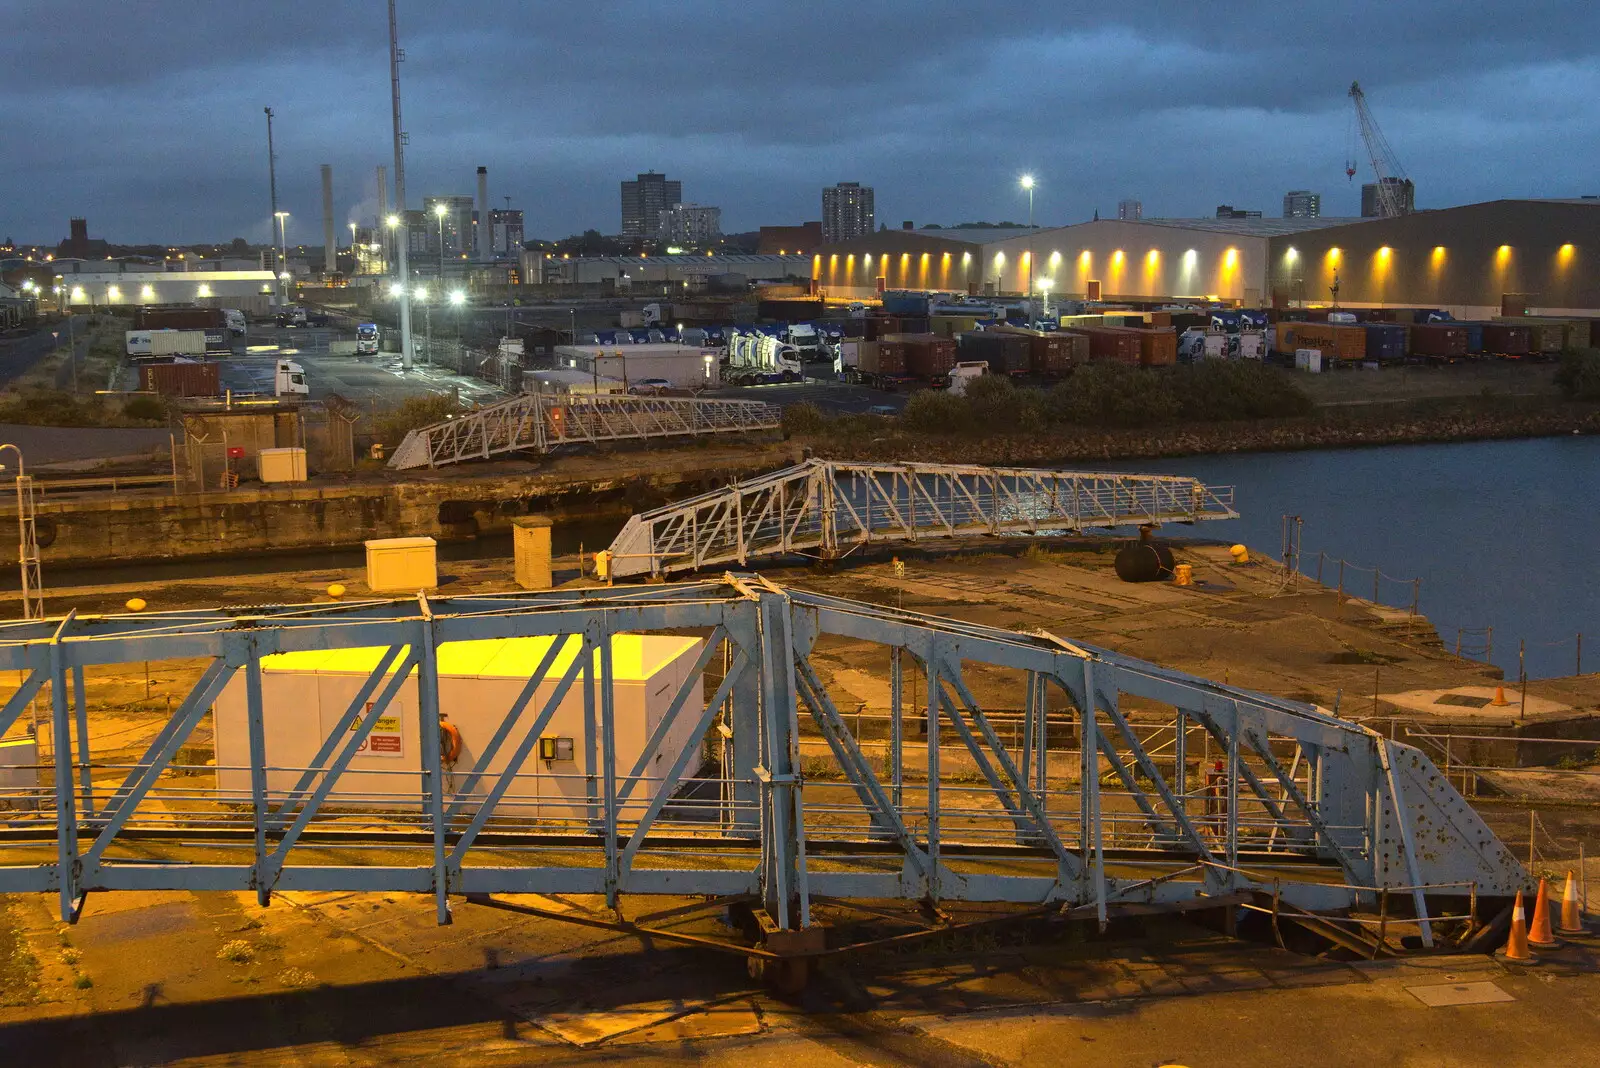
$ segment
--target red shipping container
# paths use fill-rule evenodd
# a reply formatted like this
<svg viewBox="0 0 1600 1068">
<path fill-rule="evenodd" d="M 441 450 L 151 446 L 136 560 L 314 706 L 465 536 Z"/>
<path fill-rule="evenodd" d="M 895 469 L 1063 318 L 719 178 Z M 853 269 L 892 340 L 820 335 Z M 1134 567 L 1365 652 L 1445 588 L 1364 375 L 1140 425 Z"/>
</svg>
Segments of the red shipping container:
<svg viewBox="0 0 1600 1068">
<path fill-rule="evenodd" d="M 1151 328 L 1138 331 L 1140 335 L 1140 365 L 1148 367 L 1176 365 L 1177 349 L 1177 335 L 1170 329 Z"/>
<path fill-rule="evenodd" d="M 1531 350 L 1532 337 L 1529 327 L 1502 323 L 1486 322 L 1483 326 L 1483 349 L 1486 353 L 1514 357 L 1528 355 Z"/>
<path fill-rule="evenodd" d="M 218 364 L 214 363 L 172 362 L 168 363 L 148 363 L 139 365 L 141 390 L 176 397 L 215 397 L 221 393 Z"/>
<path fill-rule="evenodd" d="M 1082 334 L 1088 337 L 1090 358 L 1096 360 L 1108 360 L 1136 367 L 1140 362 L 1140 343 L 1138 331 L 1119 327 L 1082 328 L 1073 332 Z"/>
<path fill-rule="evenodd" d="M 925 333 L 891 335 L 880 339 L 880 352 L 898 351 L 906 373 L 912 375 L 931 379 L 945 376 L 954 367 L 956 359 L 956 344 L 954 339 Z"/>
<path fill-rule="evenodd" d="M 1410 348 L 1414 355 L 1444 358 L 1453 358 L 1467 355 L 1468 333 L 1465 327 L 1444 323 L 1425 323 L 1412 326 Z"/>
</svg>

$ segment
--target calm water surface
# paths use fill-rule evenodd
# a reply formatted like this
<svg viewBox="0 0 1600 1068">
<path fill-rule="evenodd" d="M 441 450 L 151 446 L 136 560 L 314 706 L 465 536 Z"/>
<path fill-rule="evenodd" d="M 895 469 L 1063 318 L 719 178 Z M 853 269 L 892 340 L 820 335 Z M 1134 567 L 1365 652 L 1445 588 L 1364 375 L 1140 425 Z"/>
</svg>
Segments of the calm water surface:
<svg viewBox="0 0 1600 1068">
<path fill-rule="evenodd" d="M 1600 436 L 1575 436 L 1529 440 L 1216 456 L 1105 464 L 1108 469 L 1191 475 L 1211 484 L 1234 485 L 1240 520 L 1167 531 L 1242 541 L 1274 555 L 1280 551 L 1283 514 L 1303 517 L 1301 570 L 1315 574 L 1318 550 L 1402 580 L 1421 577 L 1421 607 L 1451 646 L 1459 628 L 1493 628 L 1493 661 L 1515 677 L 1519 640 L 1526 639 L 1529 677 L 1572 674 L 1576 665 L 1576 634 L 1585 632 L 1584 670 L 1600 672 L 1600 565 L 1595 549 L 1600 518 Z M 1346 586 L 1362 597 L 1372 596 L 1371 571 L 1346 570 Z M 1387 603 L 1408 604 L 1410 593 L 1404 582 L 1384 580 L 1382 594 Z M 1336 565 L 1324 564 L 1324 582 L 1336 580 Z"/>
</svg>

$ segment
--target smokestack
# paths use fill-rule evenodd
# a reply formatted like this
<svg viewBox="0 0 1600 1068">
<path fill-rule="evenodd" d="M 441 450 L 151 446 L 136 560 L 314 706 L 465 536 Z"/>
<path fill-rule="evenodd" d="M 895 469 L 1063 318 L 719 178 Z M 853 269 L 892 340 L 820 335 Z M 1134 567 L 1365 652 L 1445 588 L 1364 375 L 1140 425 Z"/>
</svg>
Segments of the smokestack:
<svg viewBox="0 0 1600 1068">
<path fill-rule="evenodd" d="M 479 165 L 477 172 L 478 225 L 477 230 L 477 258 L 481 263 L 491 259 L 492 230 L 489 219 L 489 209 L 487 168 Z"/>
<path fill-rule="evenodd" d="M 377 198 L 377 212 L 374 235 L 375 243 L 380 244 L 383 250 L 383 273 L 387 274 L 389 270 L 390 252 L 390 232 L 387 226 L 388 206 L 387 167 L 379 164 L 376 168 Z"/>
<path fill-rule="evenodd" d="M 333 201 L 333 182 L 331 164 L 322 164 L 321 170 L 324 224 L 325 258 L 324 275 L 331 275 L 337 271 L 337 251 Z"/>
</svg>

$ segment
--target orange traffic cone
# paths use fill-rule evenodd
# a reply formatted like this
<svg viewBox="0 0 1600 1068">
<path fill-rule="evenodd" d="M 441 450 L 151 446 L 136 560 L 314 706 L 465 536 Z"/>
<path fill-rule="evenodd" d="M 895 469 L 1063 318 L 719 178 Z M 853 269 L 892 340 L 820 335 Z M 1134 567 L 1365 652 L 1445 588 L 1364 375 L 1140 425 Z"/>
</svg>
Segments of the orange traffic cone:
<svg viewBox="0 0 1600 1068">
<path fill-rule="evenodd" d="M 1556 929 L 1557 934 L 1571 936 L 1587 934 L 1582 918 L 1574 872 L 1569 869 L 1566 878 L 1562 901 L 1560 922 Z"/>
<path fill-rule="evenodd" d="M 1497 686 L 1494 697 L 1490 704 L 1495 707 L 1505 707 L 1509 705 L 1505 695 L 1503 686 Z"/>
<path fill-rule="evenodd" d="M 1528 931 L 1527 939 L 1530 946 L 1541 949 L 1553 948 L 1558 945 L 1552 930 L 1548 897 L 1548 884 L 1546 878 L 1540 877 L 1532 921 Z"/>
<path fill-rule="evenodd" d="M 1515 898 L 1508 940 L 1504 948 L 1497 956 L 1502 960 L 1520 963 L 1535 963 L 1535 958 L 1529 946 L 1522 891 L 1518 891 Z"/>
</svg>

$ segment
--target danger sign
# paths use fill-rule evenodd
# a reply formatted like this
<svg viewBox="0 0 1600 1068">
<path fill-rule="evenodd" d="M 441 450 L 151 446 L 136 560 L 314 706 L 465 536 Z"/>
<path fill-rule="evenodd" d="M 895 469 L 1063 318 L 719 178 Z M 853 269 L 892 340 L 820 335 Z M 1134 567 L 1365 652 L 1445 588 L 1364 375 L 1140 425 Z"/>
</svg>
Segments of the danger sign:
<svg viewBox="0 0 1600 1068">
<path fill-rule="evenodd" d="M 370 732 L 358 747 L 357 754 L 387 757 L 400 757 L 404 756 L 401 723 L 399 715 L 383 715 L 378 717 Z M 357 730 L 361 722 L 372 715 L 373 704 L 369 702 L 362 721 L 352 724 L 351 731 Z"/>
</svg>

